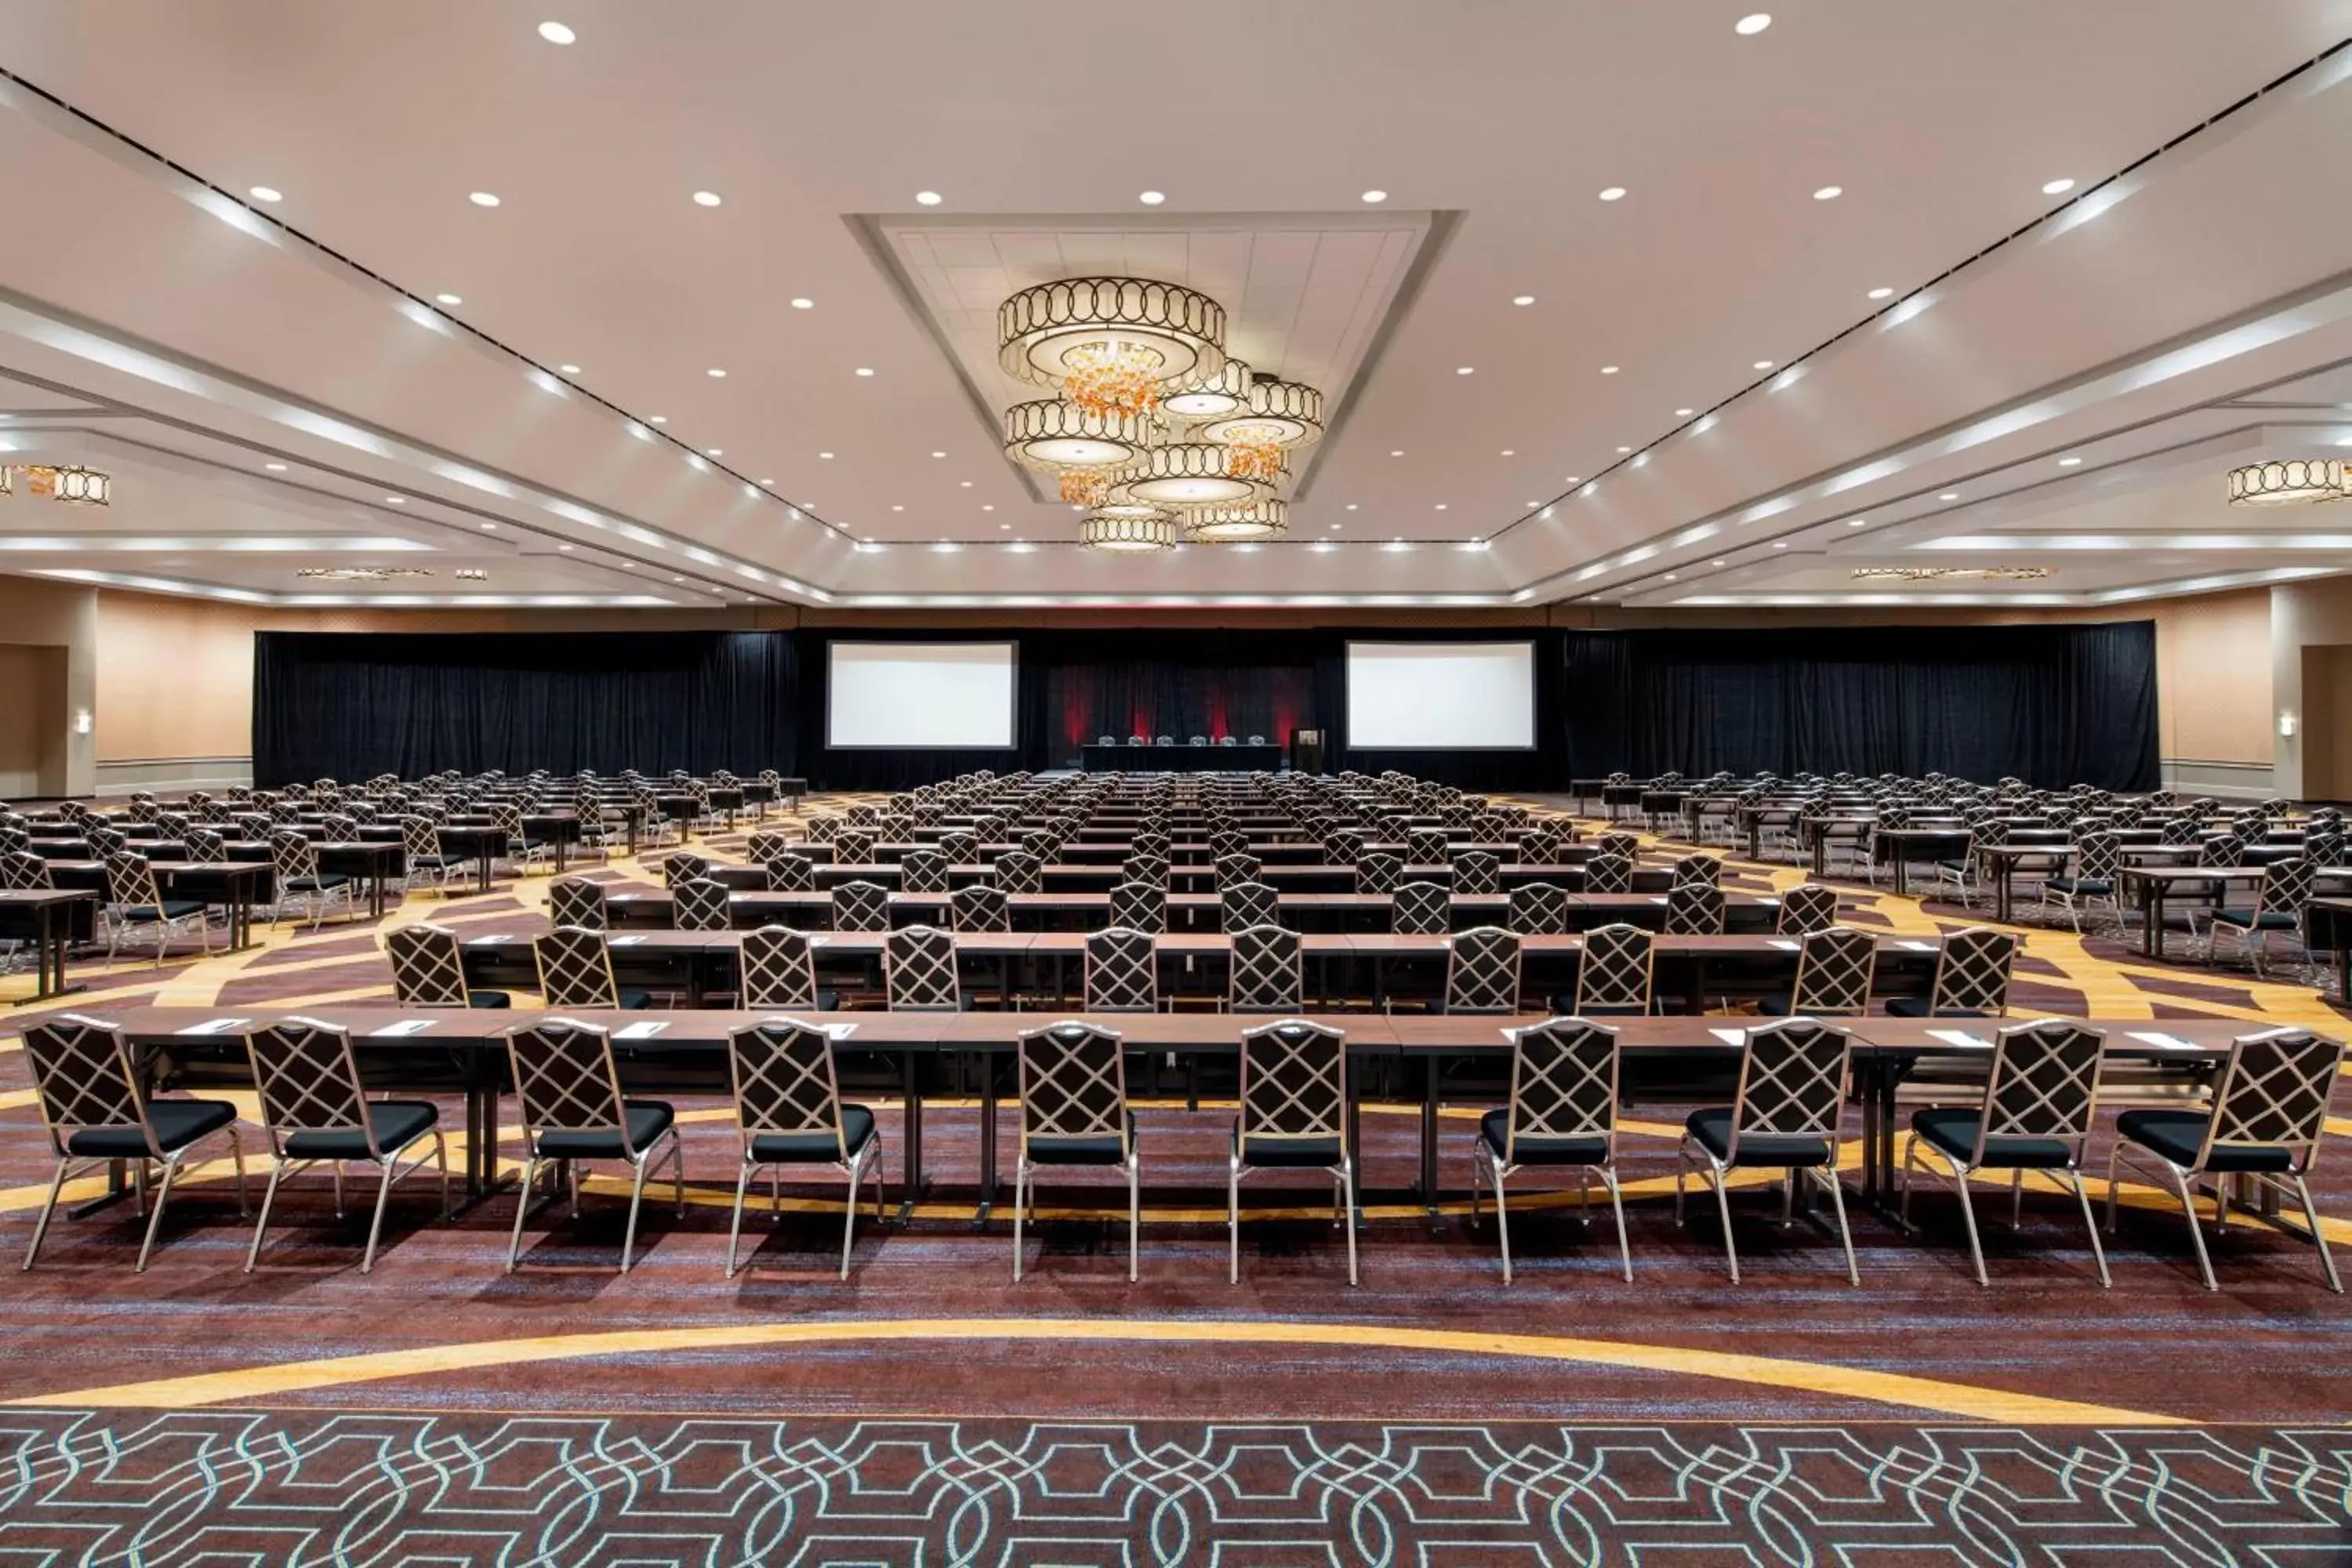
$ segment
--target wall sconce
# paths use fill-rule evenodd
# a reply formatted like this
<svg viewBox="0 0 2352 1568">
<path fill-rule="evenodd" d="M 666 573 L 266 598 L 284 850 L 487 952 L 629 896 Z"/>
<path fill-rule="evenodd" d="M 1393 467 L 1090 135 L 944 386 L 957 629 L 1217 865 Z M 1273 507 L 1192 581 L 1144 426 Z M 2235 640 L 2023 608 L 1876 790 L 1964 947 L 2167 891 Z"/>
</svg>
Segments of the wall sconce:
<svg viewBox="0 0 2352 1568">
<path fill-rule="evenodd" d="M 76 710 L 73 723 L 73 731 L 79 735 L 89 735 L 93 731 L 94 722 L 92 711 L 86 708 Z"/>
<path fill-rule="evenodd" d="M 2282 710 L 2277 717 L 2277 732 L 2281 738 L 2292 738 L 2296 734 L 2297 722 L 2295 715 L 2290 711 Z"/>
</svg>

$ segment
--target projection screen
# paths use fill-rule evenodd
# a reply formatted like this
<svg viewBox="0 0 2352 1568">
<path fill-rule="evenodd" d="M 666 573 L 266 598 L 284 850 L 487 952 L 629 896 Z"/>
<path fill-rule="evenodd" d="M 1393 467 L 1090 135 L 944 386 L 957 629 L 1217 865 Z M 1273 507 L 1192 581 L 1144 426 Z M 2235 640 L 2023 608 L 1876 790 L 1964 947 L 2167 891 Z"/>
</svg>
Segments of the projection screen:
<svg viewBox="0 0 2352 1568">
<path fill-rule="evenodd" d="M 1536 742 L 1533 642 L 1475 643 L 1444 642 L 1382 643 L 1350 641 L 1347 647 L 1347 743 L 1350 749 L 1531 750 Z"/>
<path fill-rule="evenodd" d="M 1013 643 L 856 642 L 835 641 L 828 644 L 827 745 L 833 748 L 1013 748 L 1015 743 L 1017 649 Z"/>
</svg>

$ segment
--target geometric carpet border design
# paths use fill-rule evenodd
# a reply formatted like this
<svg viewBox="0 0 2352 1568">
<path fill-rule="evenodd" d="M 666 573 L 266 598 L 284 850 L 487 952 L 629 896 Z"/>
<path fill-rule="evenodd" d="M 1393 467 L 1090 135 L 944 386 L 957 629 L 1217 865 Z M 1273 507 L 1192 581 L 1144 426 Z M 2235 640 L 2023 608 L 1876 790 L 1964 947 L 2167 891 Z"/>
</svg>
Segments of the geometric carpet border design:
<svg viewBox="0 0 2352 1568">
<path fill-rule="evenodd" d="M 1247 1424 L 465 1415 L 230 1409 L 148 1412 L 0 1412 L 0 1563 L 666 1565 L 1087 1564 L 1472 1568 L 1487 1564 L 2332 1564 L 2352 1553 L 2352 1435 L 2343 1428 L 2026 1429 L 1968 1425 Z"/>
</svg>

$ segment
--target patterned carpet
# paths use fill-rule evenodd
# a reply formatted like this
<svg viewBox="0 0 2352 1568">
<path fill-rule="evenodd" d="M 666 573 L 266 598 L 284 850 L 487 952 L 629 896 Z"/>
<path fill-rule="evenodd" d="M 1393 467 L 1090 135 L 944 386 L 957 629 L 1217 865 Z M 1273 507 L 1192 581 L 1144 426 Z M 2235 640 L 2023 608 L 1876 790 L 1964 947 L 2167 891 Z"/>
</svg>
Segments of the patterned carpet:
<svg viewBox="0 0 2352 1568">
<path fill-rule="evenodd" d="M 1921 1194 L 1916 1236 L 1857 1208 L 1862 1288 L 1847 1286 L 1832 1234 L 1757 1191 L 1734 1207 L 1745 1283 L 1727 1284 L 1712 1215 L 1672 1219 L 1674 1106 L 1635 1107 L 1623 1125 L 1635 1283 L 1619 1281 L 1608 1230 L 1576 1224 L 1573 1194 L 1514 1200 L 1515 1286 L 1501 1287 L 1491 1223 L 1467 1215 L 1472 1105 L 1446 1108 L 1436 1221 L 1402 1198 L 1417 1128 L 1404 1109 L 1367 1108 L 1363 1288 L 1347 1289 L 1340 1247 L 1312 1184 L 1260 1186 L 1244 1232 L 1241 1285 L 1224 1283 L 1223 1122 L 1216 1107 L 1147 1104 L 1142 1279 L 1128 1284 L 1118 1194 L 1080 1176 L 1047 1188 L 1024 1282 L 1012 1285 L 1009 1225 L 973 1226 L 974 1107 L 938 1105 L 925 1129 L 935 1187 L 907 1224 L 860 1225 L 850 1279 L 837 1279 L 838 1189 L 792 1187 L 740 1278 L 721 1271 L 734 1146 L 723 1104 L 684 1100 L 690 1187 L 687 1216 L 649 1203 L 637 1271 L 614 1275 L 621 1188 L 593 1177 L 582 1215 L 535 1219 L 519 1274 L 501 1272 L 510 1196 L 441 1221 L 425 1184 L 396 1194 L 375 1273 L 356 1271 L 362 1217 L 334 1219 L 321 1177 L 293 1184 L 256 1275 L 223 1163 L 176 1196 L 150 1273 L 131 1273 L 139 1235 L 126 1206 L 58 1223 L 37 1270 L 10 1279 L 0 1331 L 0 1563 L 2352 1563 L 2352 1321 L 2301 1243 L 2255 1219 L 2216 1244 L 2221 1291 L 2200 1289 L 2177 1205 L 2129 1186 L 2105 1294 L 2069 1199 L 2036 1184 L 2014 1234 L 2000 1203 L 1982 1204 L 1991 1289 L 1974 1285 L 1949 1193 Z M 2016 1008 L 2345 1025 L 2309 984 L 2185 964 L 2148 965 L 2112 941 L 2030 927 Z M 271 931 L 259 949 L 206 961 L 77 966 L 85 1012 L 140 1002 L 320 1006 L 389 995 L 373 928 Z M 23 1247 L 47 1173 L 19 1049 L 0 1040 L 0 1250 Z M 474 930 L 537 930 L 548 879 L 535 876 L 478 898 L 410 897 L 386 923 L 430 918 Z M 1853 921 L 1922 934 L 1977 917 L 1844 882 Z M 2315 1182 L 2326 1214 L 2352 1216 L 2341 1107 Z M 1734 862 L 1727 885 L 1759 890 L 1801 880 L 1792 868 Z M 653 868 L 625 860 L 589 874 L 652 886 Z M 895 1184 L 898 1113 L 877 1107 Z M 745 858 L 740 835 L 711 840 L 715 858 Z"/>
</svg>

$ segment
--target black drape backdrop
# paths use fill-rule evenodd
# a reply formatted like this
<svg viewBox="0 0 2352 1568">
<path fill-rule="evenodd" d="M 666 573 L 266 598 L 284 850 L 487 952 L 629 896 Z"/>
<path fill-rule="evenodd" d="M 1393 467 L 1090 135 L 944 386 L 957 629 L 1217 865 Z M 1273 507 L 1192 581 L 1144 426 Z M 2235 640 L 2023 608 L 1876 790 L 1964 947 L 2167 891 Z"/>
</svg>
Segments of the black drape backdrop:
<svg viewBox="0 0 2352 1568">
<path fill-rule="evenodd" d="M 967 770 L 1066 767 L 1099 734 L 1262 735 L 1285 743 L 1301 727 L 1326 731 L 1328 767 L 1397 768 L 1475 789 L 1545 789 L 1612 771 L 1943 771 L 1982 779 L 2011 773 L 2040 784 L 2152 788 L 2158 778 L 2153 624 L 2098 626 L 1624 632 L 1342 630 L 957 630 L 952 640 L 1012 639 L 1020 649 L 1016 747 L 992 751 L 835 751 L 825 746 L 825 631 L 557 634 L 256 634 L 255 773 L 260 783 L 457 769 L 778 768 L 824 788 L 901 788 Z M 1354 751 L 1345 736 L 1345 647 L 1350 638 L 1498 640 L 1523 635 L 1537 642 L 1538 747 L 1528 752 Z"/>
<path fill-rule="evenodd" d="M 2110 625 L 1633 631 L 1567 634 L 1563 730 L 1572 775 L 1774 771 L 1948 773 L 1984 781 L 2010 773 L 2043 787 L 2086 782 L 2115 789 L 2154 789 L 2159 781 L 2154 623 Z"/>
</svg>

